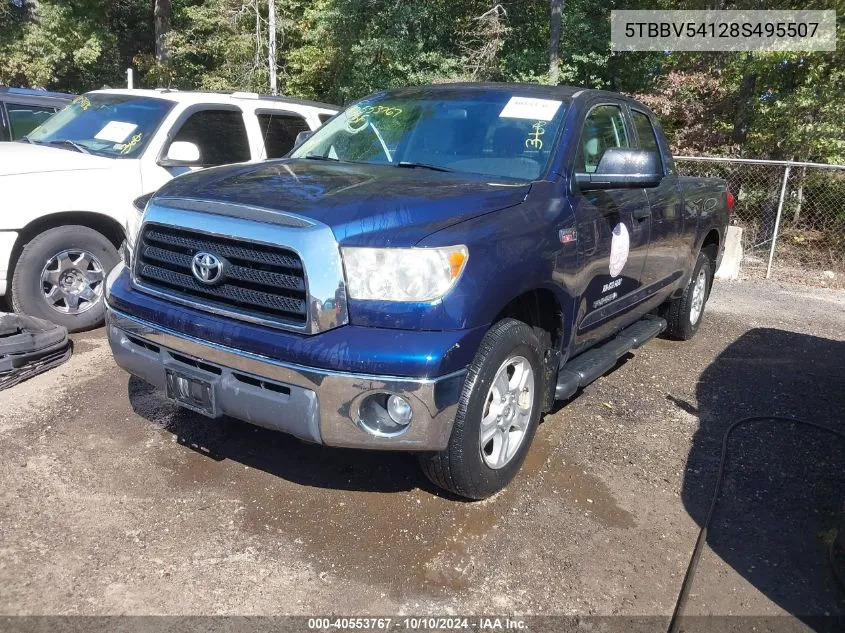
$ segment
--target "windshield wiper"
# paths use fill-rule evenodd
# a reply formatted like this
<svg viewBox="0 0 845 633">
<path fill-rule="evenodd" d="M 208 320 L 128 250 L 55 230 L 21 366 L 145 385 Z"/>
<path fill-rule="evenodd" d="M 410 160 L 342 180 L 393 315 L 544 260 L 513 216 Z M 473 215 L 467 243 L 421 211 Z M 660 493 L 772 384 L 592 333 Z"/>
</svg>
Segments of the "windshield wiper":
<svg viewBox="0 0 845 633">
<path fill-rule="evenodd" d="M 36 144 L 36 141 L 32 140 L 27 136 L 25 135 L 16 140 L 20 142 L 25 142 L 31 144 Z"/>
<path fill-rule="evenodd" d="M 322 155 L 310 153 L 304 156 L 305 159 L 318 160 L 340 162 L 340 158 L 334 158 L 326 155 Z"/>
<path fill-rule="evenodd" d="M 415 162 L 407 161 L 401 161 L 396 164 L 397 167 L 402 168 L 420 168 L 443 172 L 453 172 L 454 170 L 447 168 L 435 165 L 424 163 Z"/>
<path fill-rule="evenodd" d="M 67 139 L 57 139 L 55 140 L 48 141 L 48 145 L 66 145 L 73 148 L 77 151 L 85 154 L 89 154 L 91 153 L 87 148 L 80 144 L 74 141 Z"/>
</svg>

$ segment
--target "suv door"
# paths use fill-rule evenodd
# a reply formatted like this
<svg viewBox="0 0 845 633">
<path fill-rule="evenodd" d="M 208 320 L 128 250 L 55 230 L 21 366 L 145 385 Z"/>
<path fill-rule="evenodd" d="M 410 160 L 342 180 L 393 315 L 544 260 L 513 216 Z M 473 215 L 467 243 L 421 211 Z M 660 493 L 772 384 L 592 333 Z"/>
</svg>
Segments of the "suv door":
<svg viewBox="0 0 845 633">
<path fill-rule="evenodd" d="M 651 212 L 651 228 L 649 248 L 642 276 L 642 285 L 648 287 L 648 294 L 665 294 L 664 290 L 681 277 L 686 263 L 684 256 L 682 200 L 677 174 L 667 164 L 668 148 L 661 148 L 653 120 L 647 113 L 632 106 L 630 111 L 634 129 L 636 133 L 638 148 L 656 152 L 660 158 L 664 176 L 659 186 L 645 190 Z"/>
<path fill-rule="evenodd" d="M 575 353 L 610 335 L 638 317 L 623 317 L 640 299 L 641 277 L 649 245 L 649 231 L 648 202 L 643 189 L 620 189 L 581 191 L 570 177 L 574 211 L 577 225 L 577 237 L 582 283 L 574 333 Z M 576 152 L 574 172 L 594 173 L 604 152 L 611 147 L 627 148 L 635 146 L 635 139 L 623 103 L 603 101 L 592 106 L 585 116 Z"/>
<path fill-rule="evenodd" d="M 236 108 L 204 108 L 192 113 L 181 125 L 170 142 L 184 141 L 193 143 L 199 147 L 202 168 L 249 161 L 251 157 L 249 141 L 242 111 Z"/>
<path fill-rule="evenodd" d="M 154 191 L 174 177 L 190 171 L 194 171 L 206 167 L 249 161 L 251 157 L 250 146 L 243 111 L 235 106 L 212 106 L 202 105 L 188 108 L 174 124 L 159 153 L 158 160 L 165 158 L 171 143 L 175 141 L 184 141 L 196 144 L 200 150 L 201 164 L 194 166 L 161 166 L 157 160 L 142 160 L 143 193 Z"/>
</svg>

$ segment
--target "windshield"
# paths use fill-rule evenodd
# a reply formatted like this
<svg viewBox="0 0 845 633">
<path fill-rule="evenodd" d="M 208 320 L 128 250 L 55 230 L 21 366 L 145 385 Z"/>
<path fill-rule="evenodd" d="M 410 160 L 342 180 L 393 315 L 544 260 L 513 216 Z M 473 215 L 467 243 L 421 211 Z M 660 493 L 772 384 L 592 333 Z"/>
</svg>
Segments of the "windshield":
<svg viewBox="0 0 845 633">
<path fill-rule="evenodd" d="M 295 158 L 312 158 L 411 167 L 433 168 L 524 180 L 535 180 L 545 169 L 567 106 L 562 101 L 522 96 L 506 90 L 428 90 L 417 92 L 380 95 L 358 102 L 327 123 L 290 155 Z"/>
<path fill-rule="evenodd" d="M 111 157 L 138 157 L 165 116 L 173 106 L 172 102 L 160 99 L 130 95 L 100 94 L 88 94 L 77 97 L 61 111 L 52 116 L 23 139 L 30 142 Z"/>
</svg>

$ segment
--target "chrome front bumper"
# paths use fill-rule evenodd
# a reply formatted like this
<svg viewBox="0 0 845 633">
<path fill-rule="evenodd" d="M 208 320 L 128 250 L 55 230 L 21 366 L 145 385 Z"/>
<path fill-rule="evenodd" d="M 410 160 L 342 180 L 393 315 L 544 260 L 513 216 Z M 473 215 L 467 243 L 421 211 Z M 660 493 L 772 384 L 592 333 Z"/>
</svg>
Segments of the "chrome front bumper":
<svg viewBox="0 0 845 633">
<path fill-rule="evenodd" d="M 289 433 L 308 441 L 332 446 L 392 450 L 442 450 L 448 443 L 466 370 L 433 379 L 421 379 L 336 372 L 291 364 L 192 338 L 131 317 L 109 307 L 107 313 L 108 339 L 117 364 L 130 373 L 162 389 L 166 388 L 166 369 L 176 370 L 213 384 L 217 405 L 221 413 L 264 427 Z M 400 435 L 380 436 L 366 430 L 359 423 L 359 408 L 366 395 L 381 392 L 403 396 L 411 405 L 413 412 L 411 424 Z"/>
</svg>

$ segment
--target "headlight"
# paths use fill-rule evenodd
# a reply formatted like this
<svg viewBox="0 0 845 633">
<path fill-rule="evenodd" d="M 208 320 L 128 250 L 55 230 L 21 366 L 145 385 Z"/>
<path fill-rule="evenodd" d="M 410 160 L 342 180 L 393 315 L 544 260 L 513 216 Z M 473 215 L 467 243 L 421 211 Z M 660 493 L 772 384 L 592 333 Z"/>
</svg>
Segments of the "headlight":
<svg viewBox="0 0 845 633">
<path fill-rule="evenodd" d="M 438 248 L 383 248 L 345 247 L 341 249 L 346 271 L 349 297 L 353 299 L 405 302 L 420 302 L 436 300 L 444 296 L 454 284 L 468 261 L 468 250 L 464 245 Z"/>
</svg>

